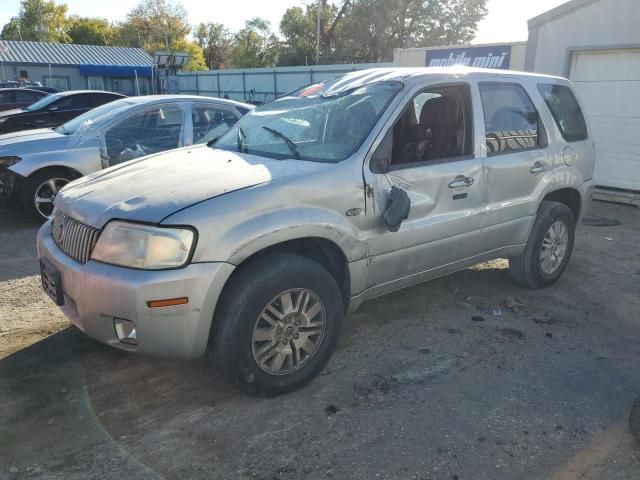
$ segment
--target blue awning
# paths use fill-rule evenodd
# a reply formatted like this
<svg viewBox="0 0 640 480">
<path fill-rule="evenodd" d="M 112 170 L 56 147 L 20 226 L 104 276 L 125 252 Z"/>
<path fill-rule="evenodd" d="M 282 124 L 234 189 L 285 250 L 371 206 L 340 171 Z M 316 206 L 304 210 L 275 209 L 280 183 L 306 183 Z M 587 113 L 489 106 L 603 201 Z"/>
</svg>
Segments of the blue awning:
<svg viewBox="0 0 640 480">
<path fill-rule="evenodd" d="M 136 73 L 138 77 L 152 77 L 152 66 L 146 65 L 137 66 L 109 65 L 79 65 L 80 75 L 89 76 L 123 77 L 136 77 Z"/>
</svg>

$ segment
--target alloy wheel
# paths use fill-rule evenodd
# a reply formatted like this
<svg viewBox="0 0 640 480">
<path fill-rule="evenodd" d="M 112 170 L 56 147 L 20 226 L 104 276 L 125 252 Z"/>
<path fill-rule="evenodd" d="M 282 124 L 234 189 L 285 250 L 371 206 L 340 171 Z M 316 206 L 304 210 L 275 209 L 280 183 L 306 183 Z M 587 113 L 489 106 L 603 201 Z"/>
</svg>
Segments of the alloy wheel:
<svg viewBox="0 0 640 480">
<path fill-rule="evenodd" d="M 552 224 L 543 238 L 540 255 L 540 260 L 541 270 L 547 275 L 553 275 L 562 264 L 567 251 L 569 239 L 569 234 L 568 229 L 564 222 L 557 221 Z"/>
<path fill-rule="evenodd" d="M 47 219 L 51 217 L 54 207 L 53 202 L 60 189 L 70 182 L 70 180 L 63 178 L 51 178 L 39 185 L 34 194 L 34 200 L 35 208 L 41 216 Z"/>
<path fill-rule="evenodd" d="M 290 289 L 278 295 L 263 309 L 255 323 L 252 336 L 252 351 L 255 361 L 262 370 L 273 375 L 283 375 L 292 373 L 303 367 L 316 353 L 324 337 L 326 326 L 326 312 L 323 304 L 317 295 L 307 289 Z"/>
</svg>

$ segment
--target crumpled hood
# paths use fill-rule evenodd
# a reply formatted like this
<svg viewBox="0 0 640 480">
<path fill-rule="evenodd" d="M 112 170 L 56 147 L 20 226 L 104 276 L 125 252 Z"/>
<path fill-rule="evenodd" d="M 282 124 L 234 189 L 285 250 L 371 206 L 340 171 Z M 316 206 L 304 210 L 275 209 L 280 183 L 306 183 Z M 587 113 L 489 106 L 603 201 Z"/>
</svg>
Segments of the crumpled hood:
<svg viewBox="0 0 640 480">
<path fill-rule="evenodd" d="M 47 150 L 51 150 L 54 145 L 57 148 L 69 143 L 72 137 L 60 134 L 51 129 L 37 129 L 33 130 L 26 130 L 13 133 L 9 133 L 0 135 L 0 156 L 14 155 L 18 156 Z"/>
<path fill-rule="evenodd" d="M 55 201 L 56 207 L 76 219 L 97 228 L 102 228 L 107 221 L 114 218 L 157 223 L 173 213 L 196 203 L 237 190 L 288 177 L 304 175 L 329 168 L 329 164 L 293 160 L 276 160 L 245 154 L 213 149 L 203 145 L 188 147 L 135 160 L 84 177 L 70 184 L 59 193 Z"/>
</svg>

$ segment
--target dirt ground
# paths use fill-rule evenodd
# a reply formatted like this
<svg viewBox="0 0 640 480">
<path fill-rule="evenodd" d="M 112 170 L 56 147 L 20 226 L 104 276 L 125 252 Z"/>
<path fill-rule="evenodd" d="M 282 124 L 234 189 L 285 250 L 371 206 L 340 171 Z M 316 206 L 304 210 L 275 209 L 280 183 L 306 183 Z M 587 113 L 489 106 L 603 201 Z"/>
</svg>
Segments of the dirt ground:
<svg viewBox="0 0 640 480">
<path fill-rule="evenodd" d="M 340 346 L 323 374 L 303 390 L 273 399 L 248 397 L 223 382 L 210 358 L 189 362 L 155 361 L 126 354 L 96 343 L 70 325 L 40 290 L 35 252 L 36 223 L 0 210 L 0 479 L 85 479 L 162 478 L 291 480 L 295 479 L 466 479 L 637 480 L 640 476 L 640 445 L 633 443 L 625 425 L 630 406 L 640 392 L 640 208 L 595 202 L 591 213 L 622 222 L 620 226 L 579 226 L 573 259 L 561 280 L 551 288 L 533 292 L 512 284 L 501 260 L 372 301 L 347 318 Z M 521 300 L 525 305 L 513 312 L 509 296 Z M 491 314 L 498 307 L 502 316 Z"/>
</svg>

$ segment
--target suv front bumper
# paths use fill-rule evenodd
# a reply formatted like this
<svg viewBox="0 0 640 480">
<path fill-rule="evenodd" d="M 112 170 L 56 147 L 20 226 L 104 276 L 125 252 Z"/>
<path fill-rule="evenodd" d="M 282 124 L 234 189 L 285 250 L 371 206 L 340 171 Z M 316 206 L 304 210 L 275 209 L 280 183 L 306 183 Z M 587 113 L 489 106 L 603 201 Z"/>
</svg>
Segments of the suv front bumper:
<svg viewBox="0 0 640 480">
<path fill-rule="evenodd" d="M 47 222 L 40 229 L 37 242 L 39 257 L 47 260 L 60 274 L 65 305 L 60 307 L 73 324 L 92 338 L 111 346 L 145 355 L 167 358 L 192 358 L 202 356 L 206 349 L 214 310 L 223 287 L 234 269 L 233 265 L 226 263 L 208 263 L 192 264 L 180 269 L 157 271 L 145 271 L 114 266 L 92 261 L 82 264 L 69 257 L 58 248 L 51 235 L 51 222 Z M 114 319 L 124 319 L 135 323 L 137 346 L 119 341 L 114 325 Z M 188 296 L 188 304 L 167 307 L 149 308 L 146 302 Z"/>
</svg>

